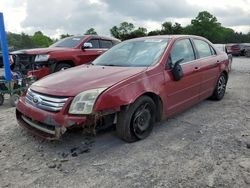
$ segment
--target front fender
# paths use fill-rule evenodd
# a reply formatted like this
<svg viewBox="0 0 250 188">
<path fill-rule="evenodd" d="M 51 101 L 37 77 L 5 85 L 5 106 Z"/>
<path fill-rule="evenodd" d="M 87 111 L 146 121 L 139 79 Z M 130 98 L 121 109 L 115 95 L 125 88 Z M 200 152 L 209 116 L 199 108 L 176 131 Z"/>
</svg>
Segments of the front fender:
<svg viewBox="0 0 250 188">
<path fill-rule="evenodd" d="M 164 83 L 164 77 L 163 72 L 153 74 L 149 72 L 145 72 L 141 74 L 134 78 L 129 79 L 114 86 L 105 91 L 99 97 L 96 102 L 94 109 L 95 112 L 111 109 L 116 111 L 120 111 L 120 107 L 123 106 L 128 105 L 132 103 L 138 98 L 144 94 L 149 92 L 160 96 L 163 91 Z"/>
</svg>

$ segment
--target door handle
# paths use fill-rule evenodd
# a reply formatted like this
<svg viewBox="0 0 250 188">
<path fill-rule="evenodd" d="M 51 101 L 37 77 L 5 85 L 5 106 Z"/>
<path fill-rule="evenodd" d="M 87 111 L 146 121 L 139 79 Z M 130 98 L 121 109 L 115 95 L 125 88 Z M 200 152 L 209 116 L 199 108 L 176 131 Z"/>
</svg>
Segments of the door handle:
<svg viewBox="0 0 250 188">
<path fill-rule="evenodd" d="M 104 51 L 97 51 L 98 53 L 102 53 Z"/>
<path fill-rule="evenodd" d="M 197 71 L 201 68 L 198 67 L 195 67 L 194 70 Z"/>
</svg>

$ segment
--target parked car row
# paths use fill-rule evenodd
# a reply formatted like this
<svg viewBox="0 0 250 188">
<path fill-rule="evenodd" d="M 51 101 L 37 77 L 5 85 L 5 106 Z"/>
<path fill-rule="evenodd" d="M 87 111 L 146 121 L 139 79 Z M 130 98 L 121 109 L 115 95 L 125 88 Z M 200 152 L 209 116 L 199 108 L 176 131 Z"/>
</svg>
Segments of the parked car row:
<svg viewBox="0 0 250 188">
<path fill-rule="evenodd" d="M 246 49 L 250 47 L 250 44 L 248 43 L 241 43 L 237 44 L 226 44 L 227 53 L 229 53 L 235 56 L 246 56 Z"/>
<path fill-rule="evenodd" d="M 89 64 L 76 67 L 53 74 L 35 82 L 20 99 L 17 105 L 16 112 L 17 122 L 23 127 L 35 134 L 48 139 L 58 139 L 69 129 L 75 127 L 92 128 L 116 125 L 116 132 L 119 137 L 128 142 L 132 142 L 146 138 L 152 130 L 155 122 L 168 118 L 207 98 L 221 100 L 225 93 L 229 70 L 229 60 L 227 54 L 218 49 L 210 42 L 203 37 L 184 35 L 169 35 L 139 38 L 125 41 L 116 45 L 95 60 L 92 58 L 80 60 L 79 52 L 90 54 L 88 57 L 96 56 L 95 50 L 99 51 L 112 46 L 119 42 L 110 40 L 109 45 L 106 39 L 105 48 L 101 48 L 101 38 L 70 38 L 74 45 L 70 45 L 71 49 L 67 49 L 62 52 L 59 43 L 55 44 L 52 49 L 25 52 L 38 62 L 46 62 L 42 69 L 51 61 L 55 71 L 68 68 L 64 66 L 65 62 L 60 59 L 65 53 L 72 60 L 76 59 L 80 62 L 93 62 Z M 68 43 L 66 39 L 62 44 Z M 58 53 L 62 55 L 53 56 Z M 59 49 L 54 51 L 54 47 Z M 52 57 L 57 57 L 55 61 Z"/>
</svg>

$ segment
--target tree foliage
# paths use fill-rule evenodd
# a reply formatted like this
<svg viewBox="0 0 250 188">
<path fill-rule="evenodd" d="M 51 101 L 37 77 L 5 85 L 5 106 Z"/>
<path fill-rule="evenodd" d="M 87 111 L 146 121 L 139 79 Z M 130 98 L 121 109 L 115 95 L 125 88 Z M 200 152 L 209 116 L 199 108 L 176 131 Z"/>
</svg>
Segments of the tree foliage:
<svg viewBox="0 0 250 188">
<path fill-rule="evenodd" d="M 60 39 L 66 38 L 71 36 L 73 35 L 71 35 L 67 33 L 68 34 L 62 34 L 60 35 Z"/>
<path fill-rule="evenodd" d="M 42 33 L 41 31 L 36 31 L 38 32 L 35 32 L 33 36 L 32 35 L 31 39 L 33 42 L 36 48 L 37 47 L 46 47 L 50 46 L 53 42 L 53 40 L 47 36 Z"/>
<path fill-rule="evenodd" d="M 209 40 L 214 43 L 250 43 L 250 31 L 246 34 L 239 32 L 235 32 L 233 29 L 224 27 L 218 21 L 216 17 L 206 11 L 202 11 L 193 19 L 192 19 L 190 24 L 184 27 L 183 27 L 178 23 L 174 23 L 167 21 L 163 22 L 161 29 L 157 29 L 149 32 L 148 33 L 146 28 L 140 27 L 136 28 L 133 23 L 125 22 L 120 23 L 118 26 L 114 26 L 109 30 L 112 36 L 121 40 L 125 40 L 138 37 L 157 35 L 182 34 L 189 34 L 203 36 Z M 7 37 L 9 48 L 13 50 L 16 49 L 23 49 L 39 47 L 47 47 L 59 39 L 52 39 L 44 34 L 40 31 L 37 31 L 31 36 L 24 33 L 19 34 L 7 32 Z M 97 34 L 94 28 L 89 28 L 84 34 Z M 73 36 L 69 34 L 60 34 L 60 39 L 71 36 Z"/>
<path fill-rule="evenodd" d="M 88 35 L 97 35 L 97 33 L 94 28 L 91 28 L 89 29 L 83 34 Z"/>
<path fill-rule="evenodd" d="M 125 40 L 138 37 L 142 37 L 147 35 L 147 29 L 142 27 L 135 29 L 135 26 L 131 23 L 125 22 L 121 22 L 119 26 L 113 26 L 110 30 L 110 32 L 112 36 L 121 40 Z"/>
<path fill-rule="evenodd" d="M 30 36 L 24 33 L 18 34 L 13 33 L 9 32 L 7 34 L 7 39 L 9 48 L 12 50 L 19 49 L 34 48 L 35 46 L 34 42 L 33 41 Z"/>
<path fill-rule="evenodd" d="M 200 12 L 196 18 L 191 20 L 191 34 L 202 36 L 213 42 L 221 42 L 223 37 L 223 28 L 222 28 L 220 23 L 217 20 L 217 18 L 208 12 L 206 11 L 202 11 L 204 12 Z"/>
</svg>

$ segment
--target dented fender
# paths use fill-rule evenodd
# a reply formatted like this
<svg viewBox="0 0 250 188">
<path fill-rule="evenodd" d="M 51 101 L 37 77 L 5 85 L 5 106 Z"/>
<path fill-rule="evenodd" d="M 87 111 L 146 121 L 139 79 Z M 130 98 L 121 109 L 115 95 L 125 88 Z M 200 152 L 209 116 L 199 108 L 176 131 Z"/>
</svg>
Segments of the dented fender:
<svg viewBox="0 0 250 188">
<path fill-rule="evenodd" d="M 152 68 L 138 75 L 136 75 L 116 84 L 102 93 L 98 98 L 95 105 L 94 110 L 95 111 L 103 111 L 108 109 L 112 109 L 116 111 L 120 111 L 120 107 L 126 105 L 128 105 L 132 103 L 138 98 L 143 95 L 148 93 L 152 93 L 160 97 L 162 92 L 164 92 L 164 77 L 163 70 L 161 66 L 159 66 L 155 69 Z M 161 71 L 157 70 L 161 68 Z"/>
</svg>

